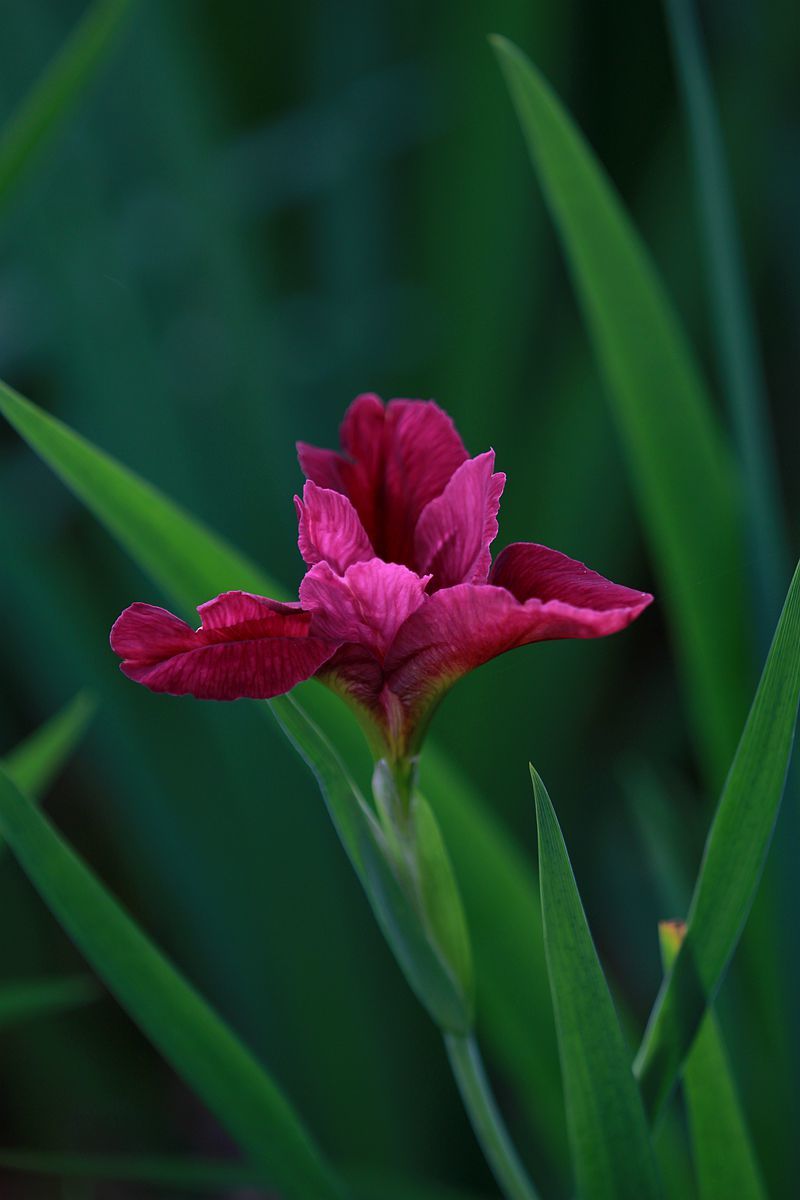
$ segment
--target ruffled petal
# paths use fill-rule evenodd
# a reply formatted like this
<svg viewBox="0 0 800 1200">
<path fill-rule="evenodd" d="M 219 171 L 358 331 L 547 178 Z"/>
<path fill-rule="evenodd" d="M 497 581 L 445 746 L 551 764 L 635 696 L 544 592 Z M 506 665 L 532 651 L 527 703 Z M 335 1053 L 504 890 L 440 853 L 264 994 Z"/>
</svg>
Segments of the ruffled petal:
<svg viewBox="0 0 800 1200">
<path fill-rule="evenodd" d="M 267 699 L 283 693 L 314 674 L 336 650 L 338 644 L 310 634 L 311 616 L 299 608 L 242 592 L 226 593 L 199 607 L 203 625 L 197 630 L 162 608 L 137 602 L 122 613 L 111 630 L 111 646 L 123 659 L 121 670 L 130 678 L 156 692 L 194 696 L 199 699 L 232 700 L 239 698 Z"/>
<path fill-rule="evenodd" d="M 374 551 L 356 511 L 349 499 L 341 493 L 320 487 L 310 481 L 305 484 L 302 501 L 298 496 L 294 498 L 299 521 L 298 544 L 303 559 L 309 566 L 324 560 L 340 575 L 353 563 L 374 557 Z"/>
<path fill-rule="evenodd" d="M 311 568 L 300 585 L 300 598 L 303 609 L 313 614 L 313 630 L 315 635 L 341 643 L 354 643 L 366 649 L 381 661 L 401 625 L 423 602 L 429 577 L 420 577 L 406 567 L 375 558 L 350 566 L 342 577 L 325 562 L 320 562 Z"/>
<path fill-rule="evenodd" d="M 539 594 L 519 598 L 505 587 L 488 584 L 482 586 L 463 584 L 436 592 L 402 626 L 384 661 L 388 686 L 401 697 L 410 711 L 428 702 L 463 674 L 506 651 L 536 641 L 605 636 L 625 628 L 652 602 L 652 595 L 611 583 L 574 560 L 543 547 L 532 547 L 540 561 Z M 519 587 L 534 580 L 531 573 L 514 579 Z M 510 556 L 497 574 L 503 577 L 516 556 Z"/>
<path fill-rule="evenodd" d="M 441 494 L 423 509 L 415 530 L 415 559 L 419 570 L 432 573 L 435 589 L 449 587 L 462 582 L 485 584 L 491 563 L 490 545 L 498 533 L 497 513 L 505 481 L 504 473 L 493 473 L 494 451 L 489 451 L 463 463 L 454 473 Z"/>
</svg>

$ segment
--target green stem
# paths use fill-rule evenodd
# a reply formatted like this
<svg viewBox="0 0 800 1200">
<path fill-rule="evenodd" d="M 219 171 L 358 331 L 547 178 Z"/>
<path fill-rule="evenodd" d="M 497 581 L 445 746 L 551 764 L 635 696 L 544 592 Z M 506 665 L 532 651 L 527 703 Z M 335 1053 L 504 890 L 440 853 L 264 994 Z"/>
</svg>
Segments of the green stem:
<svg viewBox="0 0 800 1200">
<path fill-rule="evenodd" d="M 538 1193 L 529 1179 L 512 1143 L 494 1099 L 474 1036 L 468 1035 L 444 1034 L 445 1042 L 451 1065 L 463 1102 L 479 1144 L 499 1186 L 507 1200 L 539 1200 Z"/>
</svg>

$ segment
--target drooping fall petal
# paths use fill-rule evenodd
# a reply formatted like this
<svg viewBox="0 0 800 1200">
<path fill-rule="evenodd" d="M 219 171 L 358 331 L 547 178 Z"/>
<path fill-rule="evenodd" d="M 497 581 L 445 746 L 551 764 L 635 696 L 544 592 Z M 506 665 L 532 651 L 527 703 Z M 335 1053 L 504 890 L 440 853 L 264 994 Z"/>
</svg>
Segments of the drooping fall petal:
<svg viewBox="0 0 800 1200">
<path fill-rule="evenodd" d="M 624 629 L 653 601 L 651 595 L 612 583 L 577 561 L 540 545 L 517 544 L 500 554 L 486 586 L 463 584 L 437 592 L 403 624 L 386 658 L 385 668 L 388 684 L 411 708 L 448 687 L 457 677 L 510 649 L 536 641 L 604 636 Z"/>
<path fill-rule="evenodd" d="M 430 502 L 422 512 L 415 530 L 415 557 L 418 570 L 433 574 L 435 588 L 449 587 L 461 582 L 486 583 L 491 563 L 490 545 L 498 533 L 497 515 L 505 480 L 504 473 L 493 473 L 494 451 L 489 451 L 463 463 L 454 473 L 441 494 Z"/>
<path fill-rule="evenodd" d="M 429 577 L 420 577 L 404 566 L 375 559 L 350 565 L 342 577 L 325 562 L 320 562 L 310 569 L 299 587 L 302 607 L 313 614 L 313 627 L 315 635 L 341 643 L 356 643 L 364 648 L 381 661 L 401 625 L 423 602 Z"/>
<path fill-rule="evenodd" d="M 343 492 L 351 501 L 377 554 L 387 561 L 414 566 L 414 531 L 422 510 L 443 491 L 454 472 L 468 457 L 451 419 L 433 402 L 393 400 L 385 407 L 377 396 L 366 394 L 358 397 L 348 410 L 341 428 L 342 454 L 317 449 L 301 442 L 298 446 L 299 461 L 308 478 L 320 486 Z"/>
<path fill-rule="evenodd" d="M 124 611 L 114 624 L 110 639 L 113 650 L 122 657 L 121 670 L 130 678 L 157 692 L 194 696 L 199 699 L 231 700 L 239 698 L 267 699 L 287 691 L 316 672 L 336 650 L 338 644 L 310 635 L 311 616 L 297 607 L 241 592 L 226 593 L 200 606 L 202 626 L 197 631 L 163 608 L 138 602 Z"/>
<path fill-rule="evenodd" d="M 320 487 L 309 480 L 305 485 L 302 500 L 296 496 L 295 503 L 299 521 L 298 544 L 303 559 L 310 565 L 323 561 L 328 562 L 338 574 L 343 574 L 352 563 L 374 557 L 374 551 L 356 511 L 349 499 L 343 493 Z"/>
</svg>

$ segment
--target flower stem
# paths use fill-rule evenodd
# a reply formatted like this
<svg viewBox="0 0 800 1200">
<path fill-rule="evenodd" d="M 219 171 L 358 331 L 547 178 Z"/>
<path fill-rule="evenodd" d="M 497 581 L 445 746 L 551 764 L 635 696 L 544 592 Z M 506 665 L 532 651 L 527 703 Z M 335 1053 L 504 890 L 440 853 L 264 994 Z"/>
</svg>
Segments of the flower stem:
<svg viewBox="0 0 800 1200">
<path fill-rule="evenodd" d="M 447 1033 L 444 1038 L 453 1073 L 475 1134 L 496 1180 L 506 1200 L 539 1200 L 538 1193 L 529 1179 L 512 1143 L 491 1091 L 474 1035 L 459 1035 Z"/>
</svg>

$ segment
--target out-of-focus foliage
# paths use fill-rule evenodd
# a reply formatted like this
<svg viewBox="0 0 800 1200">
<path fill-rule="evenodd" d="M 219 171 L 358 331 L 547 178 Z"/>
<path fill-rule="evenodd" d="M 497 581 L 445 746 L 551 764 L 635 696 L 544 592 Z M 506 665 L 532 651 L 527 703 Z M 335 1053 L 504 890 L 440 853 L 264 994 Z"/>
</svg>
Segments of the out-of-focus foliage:
<svg viewBox="0 0 800 1200">
<path fill-rule="evenodd" d="M 0 376 L 145 476 L 292 588 L 299 576 L 291 493 L 299 487 L 294 438 L 331 445 L 343 407 L 358 390 L 437 398 L 453 415 L 474 453 L 492 443 L 509 478 L 501 518 L 501 543 L 527 537 L 560 547 L 619 580 L 647 588 L 653 578 L 595 363 L 486 33 L 502 32 L 529 50 L 565 100 L 632 210 L 719 397 L 704 299 L 701 246 L 691 201 L 690 159 L 660 6 L 537 3 L 269 5 L 252 0 L 141 2 L 79 105 L 27 172 L 0 223 Z M 121 678 L 106 643 L 109 624 L 130 600 L 163 598 L 9 430 L 0 428 L 0 540 L 3 622 L 0 754 L 19 742 L 81 687 L 91 685 L 100 702 L 88 743 L 49 802 L 58 826 L 265 1062 L 335 1161 L 448 1181 L 491 1194 L 436 1036 L 388 955 L 310 779 L 284 739 L 246 703 L 218 707 L 152 697 Z M 715 797 L 704 793 L 659 607 L 620 639 L 536 646 L 480 669 L 446 700 L 433 732 L 533 863 L 534 835 L 526 762 L 532 758 L 553 791 L 593 932 L 615 990 L 642 1025 L 660 978 L 655 922 L 663 915 L 620 782 L 632 752 L 668 781 L 693 877 Z M 800 304 L 797 23 L 792 5 L 702 6 L 762 339 L 791 537 L 797 543 L 797 326 Z M 68 1152 L 226 1155 L 226 1136 L 113 1006 L 104 1003 L 16 1029 L 4 1043 L 0 1143 Z M 786 921 L 758 989 L 748 979 L 750 933 L 719 999 L 719 1018 L 760 1161 L 775 1197 L 792 1175 L 797 1115 L 798 928 Z M 78 0 L 0 0 L 0 117 L 10 115 L 86 9 Z M 74 972 L 80 961 L 7 855 L 0 874 L 3 979 Z M 544 1186 L 564 1179 L 564 1161 L 532 1136 L 528 1109 L 500 1052 L 492 1064 L 520 1146 Z M 797 873 L 769 870 L 763 902 L 797 911 Z M 48 1183 L 10 1173 L 1 1183 L 10 1200 L 52 1196 Z M 95 1184 L 95 1197 L 142 1197 L 144 1184 Z M 796 844 L 796 800 L 780 820 L 777 844 Z M 478 1016 L 481 1012 L 481 950 L 476 947 Z"/>
</svg>

